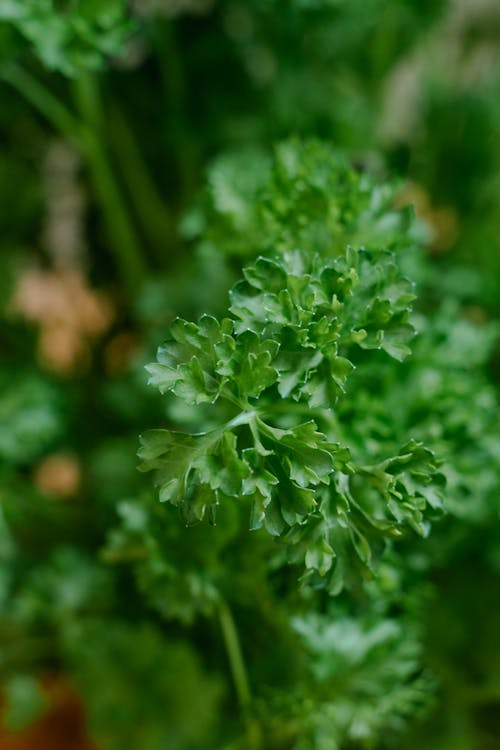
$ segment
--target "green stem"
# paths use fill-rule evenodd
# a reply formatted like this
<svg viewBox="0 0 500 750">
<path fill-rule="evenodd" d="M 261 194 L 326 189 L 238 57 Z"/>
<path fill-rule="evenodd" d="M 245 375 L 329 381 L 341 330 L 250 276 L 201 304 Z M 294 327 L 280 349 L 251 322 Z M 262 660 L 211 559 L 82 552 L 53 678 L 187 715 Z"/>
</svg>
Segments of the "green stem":
<svg viewBox="0 0 500 750">
<path fill-rule="evenodd" d="M 125 283 L 130 291 L 134 293 L 147 276 L 140 246 L 136 239 L 135 231 L 110 166 L 107 154 L 103 146 L 98 95 L 95 79 L 88 73 L 82 71 L 74 83 L 75 95 L 82 119 L 86 126 L 83 133 L 83 145 L 93 177 L 95 186 L 105 217 L 111 241 L 111 247 Z"/>
<path fill-rule="evenodd" d="M 230 609 L 224 600 L 220 599 L 218 605 L 218 615 L 231 671 L 241 712 L 245 722 L 248 745 L 249 750 L 259 750 L 261 746 L 261 733 L 259 723 L 249 715 L 249 710 L 251 699 L 251 693 L 246 669 L 239 639 L 235 623 Z"/>
<path fill-rule="evenodd" d="M 232 614 L 227 604 L 220 599 L 218 609 L 219 619 L 224 640 L 239 702 L 242 709 L 246 710 L 250 704 L 251 698 L 251 693 L 238 635 Z"/>
<path fill-rule="evenodd" d="M 78 146 L 82 146 L 82 129 L 79 120 L 42 84 L 20 67 L 14 64 L 10 64 L 2 68 L 0 78 L 13 87 L 61 133 L 70 140 L 76 142 Z"/>
<path fill-rule="evenodd" d="M 0 73 L 0 78 L 13 87 L 39 112 L 46 118 L 57 131 L 74 144 L 85 154 L 91 170 L 108 229 L 115 258 L 125 283 L 133 293 L 146 276 L 146 269 L 142 257 L 141 249 L 135 238 L 135 233 L 112 172 L 100 136 L 100 112 L 97 88 L 91 76 L 81 71 L 75 83 L 75 92 L 82 118 L 75 117 L 44 85 L 22 68 L 13 63 L 3 67 Z"/>
</svg>

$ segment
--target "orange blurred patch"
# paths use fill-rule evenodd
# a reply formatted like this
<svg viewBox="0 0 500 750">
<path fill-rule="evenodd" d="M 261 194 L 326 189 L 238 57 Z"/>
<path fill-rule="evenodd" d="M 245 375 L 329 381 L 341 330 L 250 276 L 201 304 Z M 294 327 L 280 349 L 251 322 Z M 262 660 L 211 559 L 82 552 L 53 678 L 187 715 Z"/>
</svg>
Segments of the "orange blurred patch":
<svg viewBox="0 0 500 750">
<path fill-rule="evenodd" d="M 65 499 L 76 495 L 80 486 L 81 480 L 81 466 L 75 457 L 70 454 L 59 453 L 51 455 L 45 459 L 36 467 L 34 475 L 34 481 L 39 490 L 46 494 L 54 496 L 58 498 Z"/>
<path fill-rule="evenodd" d="M 430 249 L 438 254 L 449 251 L 457 240 L 459 235 L 459 220 L 457 212 L 451 207 L 447 206 L 433 207 L 428 192 L 421 186 L 415 183 L 409 183 L 399 196 L 395 206 L 400 208 L 409 205 L 413 205 L 417 216 L 427 223 L 431 227 L 432 235 Z"/>
<path fill-rule="evenodd" d="M 114 317 L 114 311 L 110 300 L 101 293 L 89 288 L 85 279 L 81 273 L 75 270 L 62 270 L 44 271 L 36 269 L 30 269 L 21 275 L 11 306 L 13 312 L 19 313 L 28 320 L 40 324 L 40 333 L 38 347 L 39 358 L 43 366 L 59 374 L 65 375 L 70 374 L 77 369 L 85 369 L 91 360 L 91 342 L 109 329 Z"/>
<path fill-rule="evenodd" d="M 29 727 L 22 731 L 13 733 L 0 729 L 0 750 L 97 750 L 96 746 L 90 741 L 86 733 L 84 704 L 67 679 L 60 677 L 51 677 L 43 680 L 43 690 L 48 699 L 49 709 L 43 716 Z"/>
<path fill-rule="evenodd" d="M 136 335 L 129 332 L 122 332 L 113 337 L 108 344 L 104 352 L 104 360 L 106 371 L 109 375 L 114 375 L 127 368 L 128 365 L 138 348 L 139 343 Z"/>
</svg>

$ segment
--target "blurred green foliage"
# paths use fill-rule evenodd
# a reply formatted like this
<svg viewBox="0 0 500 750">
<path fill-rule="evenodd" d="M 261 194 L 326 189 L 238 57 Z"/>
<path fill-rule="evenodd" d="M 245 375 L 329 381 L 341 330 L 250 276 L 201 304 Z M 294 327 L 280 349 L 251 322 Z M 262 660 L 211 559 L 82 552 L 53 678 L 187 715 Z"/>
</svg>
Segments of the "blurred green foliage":
<svg viewBox="0 0 500 750">
<path fill-rule="evenodd" d="M 0 627 L 3 724 L 19 731 L 50 707 L 43 686 L 47 676 L 64 674 L 84 698 L 89 733 L 99 748 L 326 750 L 379 749 L 496 750 L 500 728 L 500 533 L 499 333 L 500 11 L 495 1 L 337 0 L 169 0 L 3 2 L 0 11 L 0 267 Z M 334 364 L 348 357 L 356 367 L 319 371 L 314 356 L 326 357 L 326 345 L 308 325 L 321 317 L 320 280 L 348 274 L 357 256 L 367 259 L 344 326 Z M 429 536 L 382 534 L 387 502 L 402 490 L 397 453 L 409 442 L 440 462 L 445 515 L 430 522 L 414 488 L 434 476 L 435 465 L 404 474 L 403 514 Z M 318 533 L 310 502 L 326 491 L 333 463 L 349 477 L 344 526 L 334 539 Z M 159 472 L 163 498 L 195 511 L 217 505 L 217 523 L 186 527 L 173 506 L 159 502 L 150 477 L 136 470 L 139 432 L 146 434 L 142 458 Z M 267 433 L 252 448 L 249 424 L 232 424 L 209 450 L 206 437 L 237 418 L 234 399 L 267 413 Z M 384 291 L 390 272 L 415 284 L 405 302 Z M 392 314 L 405 330 L 395 349 L 381 346 Z M 174 334 L 150 372 L 163 395 L 148 386 L 145 368 L 166 336 Z M 323 585 L 333 560 L 348 588 Z M 367 348 L 346 339 L 371 321 Z M 284 325 L 283 288 L 299 300 Z M 181 461 L 197 497 L 178 488 Z M 288 522 L 264 519 L 270 500 Z M 294 500 L 281 491 L 286 482 L 301 489 Z M 325 404 L 313 400 L 326 387 L 331 387 Z M 290 270 L 293 256 L 306 265 Z M 278 343 L 289 357 L 277 359 Z"/>
</svg>

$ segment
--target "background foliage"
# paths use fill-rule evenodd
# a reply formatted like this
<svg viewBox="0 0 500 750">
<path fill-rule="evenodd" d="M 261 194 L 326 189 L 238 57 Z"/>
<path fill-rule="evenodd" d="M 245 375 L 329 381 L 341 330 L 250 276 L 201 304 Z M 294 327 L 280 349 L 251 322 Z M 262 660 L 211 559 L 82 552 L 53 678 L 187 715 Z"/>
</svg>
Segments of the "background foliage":
<svg viewBox="0 0 500 750">
<path fill-rule="evenodd" d="M 0 385 L 0 666 L 4 735 L 21 737 L 53 710 L 60 692 L 76 691 L 85 708 L 86 735 L 98 748 L 328 750 L 363 748 L 494 750 L 500 730 L 500 553 L 499 314 L 500 12 L 495 1 L 331 0 L 82 0 L 78 2 L 4 0 L 0 9 L 0 298 L 2 307 Z M 162 501 L 150 475 L 137 472 L 138 433 L 142 433 L 141 468 L 156 470 Z M 217 524 L 185 525 L 172 504 L 182 506 L 184 521 L 216 514 Z M 328 320 L 326 298 L 336 290 L 339 316 Z M 179 494 L 180 459 L 192 489 Z M 63 747 L 84 747 L 76 736 Z"/>
</svg>

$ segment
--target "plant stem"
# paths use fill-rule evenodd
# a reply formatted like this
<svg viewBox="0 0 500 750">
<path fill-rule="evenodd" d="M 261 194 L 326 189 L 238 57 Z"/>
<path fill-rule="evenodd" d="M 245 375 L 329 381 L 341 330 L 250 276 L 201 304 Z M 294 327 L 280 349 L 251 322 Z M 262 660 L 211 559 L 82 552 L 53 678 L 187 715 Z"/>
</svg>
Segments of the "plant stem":
<svg viewBox="0 0 500 750">
<path fill-rule="evenodd" d="M 113 175 L 100 135 L 100 112 L 97 88 L 91 75 L 82 71 L 74 82 L 75 94 L 80 109 L 81 119 L 75 116 L 39 81 L 22 68 L 13 63 L 2 68 L 0 78 L 13 87 L 39 112 L 46 118 L 56 130 L 80 149 L 86 157 L 90 167 L 111 240 L 111 246 L 122 277 L 130 292 L 135 292 L 147 274 L 140 247 L 135 238 L 135 232 Z"/>
<path fill-rule="evenodd" d="M 218 609 L 219 619 L 224 640 L 239 702 L 242 708 L 246 710 L 251 700 L 251 694 L 238 635 L 232 614 L 227 604 L 220 599 Z"/>
<path fill-rule="evenodd" d="M 249 715 L 249 708 L 251 701 L 251 693 L 246 669 L 236 626 L 230 608 L 224 600 L 220 599 L 218 605 L 218 615 L 231 671 L 241 712 L 245 722 L 249 750 L 259 750 L 261 746 L 261 734 L 260 727 L 257 721 Z"/>
<path fill-rule="evenodd" d="M 61 133 L 80 147 L 82 143 L 82 129 L 79 120 L 42 84 L 16 64 L 10 64 L 2 68 L 0 78 L 13 87 Z"/>
<path fill-rule="evenodd" d="M 83 145 L 94 180 L 96 189 L 106 220 L 111 241 L 111 246 L 125 283 L 131 292 L 135 292 L 147 276 L 140 246 L 136 239 L 134 228 L 113 175 L 105 149 L 103 148 L 98 93 L 94 78 L 88 73 L 82 71 L 74 83 L 75 97 L 77 101 L 82 119 L 86 126 L 83 132 Z"/>
</svg>

